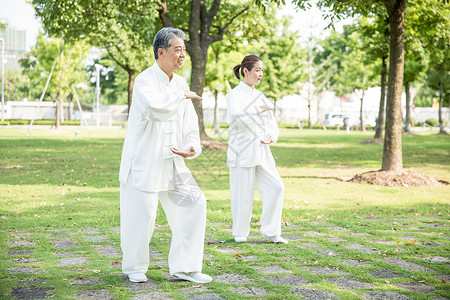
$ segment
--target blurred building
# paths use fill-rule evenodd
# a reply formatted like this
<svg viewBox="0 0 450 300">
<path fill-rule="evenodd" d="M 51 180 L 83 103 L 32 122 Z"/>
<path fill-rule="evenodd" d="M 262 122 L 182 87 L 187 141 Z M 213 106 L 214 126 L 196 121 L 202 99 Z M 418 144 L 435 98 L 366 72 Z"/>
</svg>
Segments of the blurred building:
<svg viewBox="0 0 450 300">
<path fill-rule="evenodd" d="M 26 49 L 26 30 L 18 30 L 12 25 L 8 24 L 6 30 L 0 31 L 0 35 L 5 41 L 5 57 L 4 55 L 6 61 L 5 66 L 5 70 L 19 70 L 20 68 L 19 60 L 25 57 Z"/>
</svg>

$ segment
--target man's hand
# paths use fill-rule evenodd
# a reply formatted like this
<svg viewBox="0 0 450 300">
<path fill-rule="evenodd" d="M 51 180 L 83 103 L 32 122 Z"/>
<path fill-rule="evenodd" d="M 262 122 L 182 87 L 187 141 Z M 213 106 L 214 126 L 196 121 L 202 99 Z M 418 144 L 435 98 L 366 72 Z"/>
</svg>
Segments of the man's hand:
<svg viewBox="0 0 450 300">
<path fill-rule="evenodd" d="M 181 156 L 185 158 L 191 157 L 195 155 L 196 153 L 195 149 L 192 147 L 190 147 L 190 149 L 185 151 L 181 151 L 177 149 L 174 147 L 172 147 L 171 150 L 173 153 Z"/>
<path fill-rule="evenodd" d="M 265 144 L 270 144 L 275 142 L 271 139 L 273 138 L 269 138 L 265 140 L 260 140 L 260 143 Z"/>
<path fill-rule="evenodd" d="M 261 110 L 261 113 L 263 113 L 267 111 L 272 110 L 273 112 L 273 108 L 269 106 L 265 105 L 261 105 L 263 106 L 260 106 Z"/>
<path fill-rule="evenodd" d="M 185 98 L 189 98 L 198 100 L 202 100 L 202 97 L 198 96 L 195 92 L 187 90 L 183 92 L 185 93 L 184 94 Z"/>
</svg>

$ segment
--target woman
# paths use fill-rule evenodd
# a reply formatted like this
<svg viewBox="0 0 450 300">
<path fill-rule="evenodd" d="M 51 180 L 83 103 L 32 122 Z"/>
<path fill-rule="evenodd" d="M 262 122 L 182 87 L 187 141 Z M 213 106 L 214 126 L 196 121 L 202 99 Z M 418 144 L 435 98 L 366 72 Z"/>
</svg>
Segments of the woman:
<svg viewBox="0 0 450 300">
<path fill-rule="evenodd" d="M 276 142 L 278 138 L 278 129 L 273 110 L 273 104 L 259 91 L 254 86 L 260 83 L 263 73 L 263 63 L 260 58 L 254 55 L 248 55 L 243 59 L 241 64 L 234 67 L 234 73 L 238 79 L 244 78 L 230 93 L 228 97 L 227 123 L 229 124 L 229 140 L 227 156 L 227 165 L 230 169 L 230 183 L 231 203 L 233 222 L 233 235 L 236 242 L 246 242 L 249 234 L 255 186 L 260 194 L 263 205 L 261 219 L 261 230 L 262 236 L 276 243 L 288 243 L 281 236 L 281 219 L 284 185 L 275 167 L 275 162 L 270 150 L 269 144 Z"/>
</svg>

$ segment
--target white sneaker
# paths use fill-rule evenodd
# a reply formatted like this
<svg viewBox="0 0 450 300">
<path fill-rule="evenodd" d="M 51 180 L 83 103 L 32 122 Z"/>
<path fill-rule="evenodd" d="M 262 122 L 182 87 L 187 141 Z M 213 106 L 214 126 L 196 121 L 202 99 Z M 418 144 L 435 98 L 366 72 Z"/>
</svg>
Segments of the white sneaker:
<svg viewBox="0 0 450 300">
<path fill-rule="evenodd" d="M 179 273 L 174 273 L 173 276 L 177 277 L 177 278 L 193 282 L 198 283 L 208 283 L 212 281 L 212 277 L 208 275 L 204 274 L 200 272 L 195 272 L 187 273 L 181 272 Z"/>
<path fill-rule="evenodd" d="M 275 243 L 284 244 L 288 244 L 288 241 L 280 236 L 268 236 L 264 234 L 262 234 L 263 237 L 272 241 Z"/>
<path fill-rule="evenodd" d="M 146 282 L 147 280 L 147 275 L 146 277 L 145 273 L 131 273 L 133 274 L 129 274 L 128 277 L 130 281 L 131 282 L 135 283 L 139 283 Z"/>
<path fill-rule="evenodd" d="M 242 242 L 247 242 L 247 237 L 241 237 L 238 236 L 234 237 L 235 242 L 241 243 Z"/>
</svg>

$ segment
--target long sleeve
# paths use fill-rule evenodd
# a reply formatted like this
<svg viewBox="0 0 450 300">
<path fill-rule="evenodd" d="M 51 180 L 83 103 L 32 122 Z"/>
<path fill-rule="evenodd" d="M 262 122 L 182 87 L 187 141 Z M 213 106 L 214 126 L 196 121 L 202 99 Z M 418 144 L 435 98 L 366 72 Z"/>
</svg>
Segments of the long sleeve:
<svg viewBox="0 0 450 300">
<path fill-rule="evenodd" d="M 268 139 L 269 137 L 275 142 L 277 142 L 279 137 L 279 130 L 277 122 L 273 111 L 270 111 L 270 115 L 268 127 Z"/>
<path fill-rule="evenodd" d="M 230 93 L 228 99 L 227 123 L 230 125 L 234 124 L 238 128 L 242 129 L 244 128 L 248 128 L 252 125 L 256 123 L 258 119 L 258 114 L 259 114 L 257 106 L 254 105 L 253 101 L 246 105 L 242 102 L 242 96 L 237 93 Z"/>
<path fill-rule="evenodd" d="M 149 76 L 144 76 L 137 79 L 134 87 L 133 100 L 137 104 L 139 111 L 144 112 L 151 121 L 167 121 L 174 115 L 175 115 L 184 97 L 184 92 L 180 89 L 175 90 L 167 88 L 168 89 L 156 91 L 148 81 L 154 79 Z"/>
<path fill-rule="evenodd" d="M 201 147 L 199 131 L 198 124 L 198 118 L 195 110 L 191 100 L 183 100 L 187 102 L 186 104 L 186 108 L 184 112 L 183 123 L 183 141 L 182 150 L 186 150 L 192 147 L 195 149 L 196 153 L 194 156 L 187 158 L 189 159 L 193 159 L 200 155 L 202 151 Z"/>
</svg>

